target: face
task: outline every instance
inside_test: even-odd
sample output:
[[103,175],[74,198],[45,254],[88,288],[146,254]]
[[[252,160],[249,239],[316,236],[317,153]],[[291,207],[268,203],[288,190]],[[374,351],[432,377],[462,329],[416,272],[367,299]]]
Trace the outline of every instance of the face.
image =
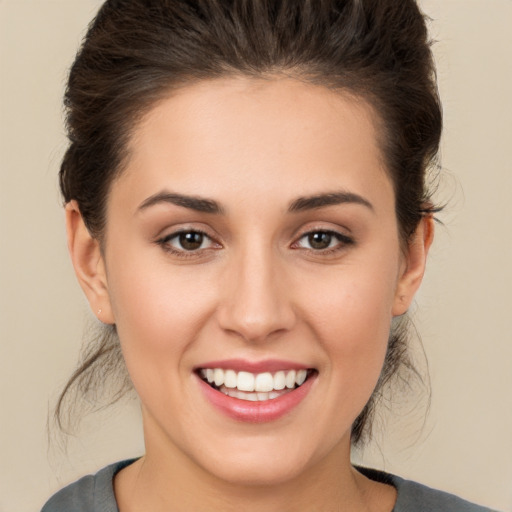
[[108,202],[104,252],[95,259],[95,274],[84,287],[95,311],[101,308],[100,320],[116,324],[129,373],[141,400],[148,460],[166,454],[191,468],[228,481],[260,483],[285,481],[334,461],[348,460],[351,425],[369,399],[382,369],[392,317],[404,313],[421,279],[427,242],[421,233],[416,248],[404,253],[400,247],[393,189],[378,146],[374,113],[363,101],[289,79],[264,80],[233,78],[191,85],[155,106],[133,133],[126,171],[113,183]]

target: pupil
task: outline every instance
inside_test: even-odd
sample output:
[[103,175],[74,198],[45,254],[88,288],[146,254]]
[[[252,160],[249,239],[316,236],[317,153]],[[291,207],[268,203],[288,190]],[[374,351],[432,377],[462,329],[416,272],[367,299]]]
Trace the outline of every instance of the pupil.
[[195,250],[200,248],[202,244],[203,240],[203,234],[196,232],[189,232],[187,233],[181,233],[179,236],[179,240],[180,244],[184,249],[189,250]]
[[309,235],[308,237],[310,246],[315,249],[324,249],[328,248],[330,244],[332,239],[332,235],[328,233],[324,232],[317,232]]

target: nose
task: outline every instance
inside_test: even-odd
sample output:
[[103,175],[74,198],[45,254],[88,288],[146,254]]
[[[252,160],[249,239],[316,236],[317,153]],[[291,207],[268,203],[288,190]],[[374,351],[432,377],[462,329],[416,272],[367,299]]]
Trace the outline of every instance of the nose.
[[268,340],[276,335],[290,330],[296,321],[296,317],[293,306],[291,288],[287,286],[283,264],[271,250],[265,251],[259,250],[250,254],[246,253],[230,262],[225,274],[222,286],[221,299],[218,309],[218,320],[222,329],[235,334],[250,342],[260,342]]

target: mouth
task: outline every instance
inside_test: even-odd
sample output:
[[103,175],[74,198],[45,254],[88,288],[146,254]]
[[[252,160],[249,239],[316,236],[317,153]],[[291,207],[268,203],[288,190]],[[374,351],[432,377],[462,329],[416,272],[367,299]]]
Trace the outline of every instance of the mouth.
[[230,397],[252,402],[264,402],[278,398],[287,394],[303,386],[317,371],[311,368],[298,370],[292,369],[273,372],[252,373],[245,371],[235,371],[234,369],[212,368],[199,368],[197,371],[198,376],[207,384],[212,388]]

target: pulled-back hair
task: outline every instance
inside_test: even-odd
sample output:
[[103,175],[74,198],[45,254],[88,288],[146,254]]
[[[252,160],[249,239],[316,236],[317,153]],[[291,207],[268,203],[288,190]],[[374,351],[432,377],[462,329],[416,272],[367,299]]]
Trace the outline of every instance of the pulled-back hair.
[[[267,77],[285,75],[360,97],[374,108],[378,122],[379,142],[387,170],[394,186],[397,217],[402,243],[406,244],[423,216],[434,211],[426,184],[426,173],[437,155],[442,122],[433,61],[424,17],[413,0],[109,0],[104,3],[89,29],[71,70],[65,97],[69,143],[60,171],[60,183],[65,202],[76,200],[88,231],[102,243],[104,234],[106,203],[112,181],[121,173],[128,157],[128,142],[141,117],[160,100],[171,95],[173,90],[203,80],[232,76]],[[123,362],[114,326],[110,331],[92,342],[60,397],[56,411],[59,423],[64,404],[72,392],[93,393],[106,381],[106,374],[123,375]],[[395,328],[391,334],[383,370],[374,394],[354,424],[352,431],[353,442],[359,442],[370,429],[372,412],[383,385],[404,368],[413,369],[407,354],[406,328]],[[116,397],[130,387],[129,378],[121,378],[121,388],[116,391]]]

